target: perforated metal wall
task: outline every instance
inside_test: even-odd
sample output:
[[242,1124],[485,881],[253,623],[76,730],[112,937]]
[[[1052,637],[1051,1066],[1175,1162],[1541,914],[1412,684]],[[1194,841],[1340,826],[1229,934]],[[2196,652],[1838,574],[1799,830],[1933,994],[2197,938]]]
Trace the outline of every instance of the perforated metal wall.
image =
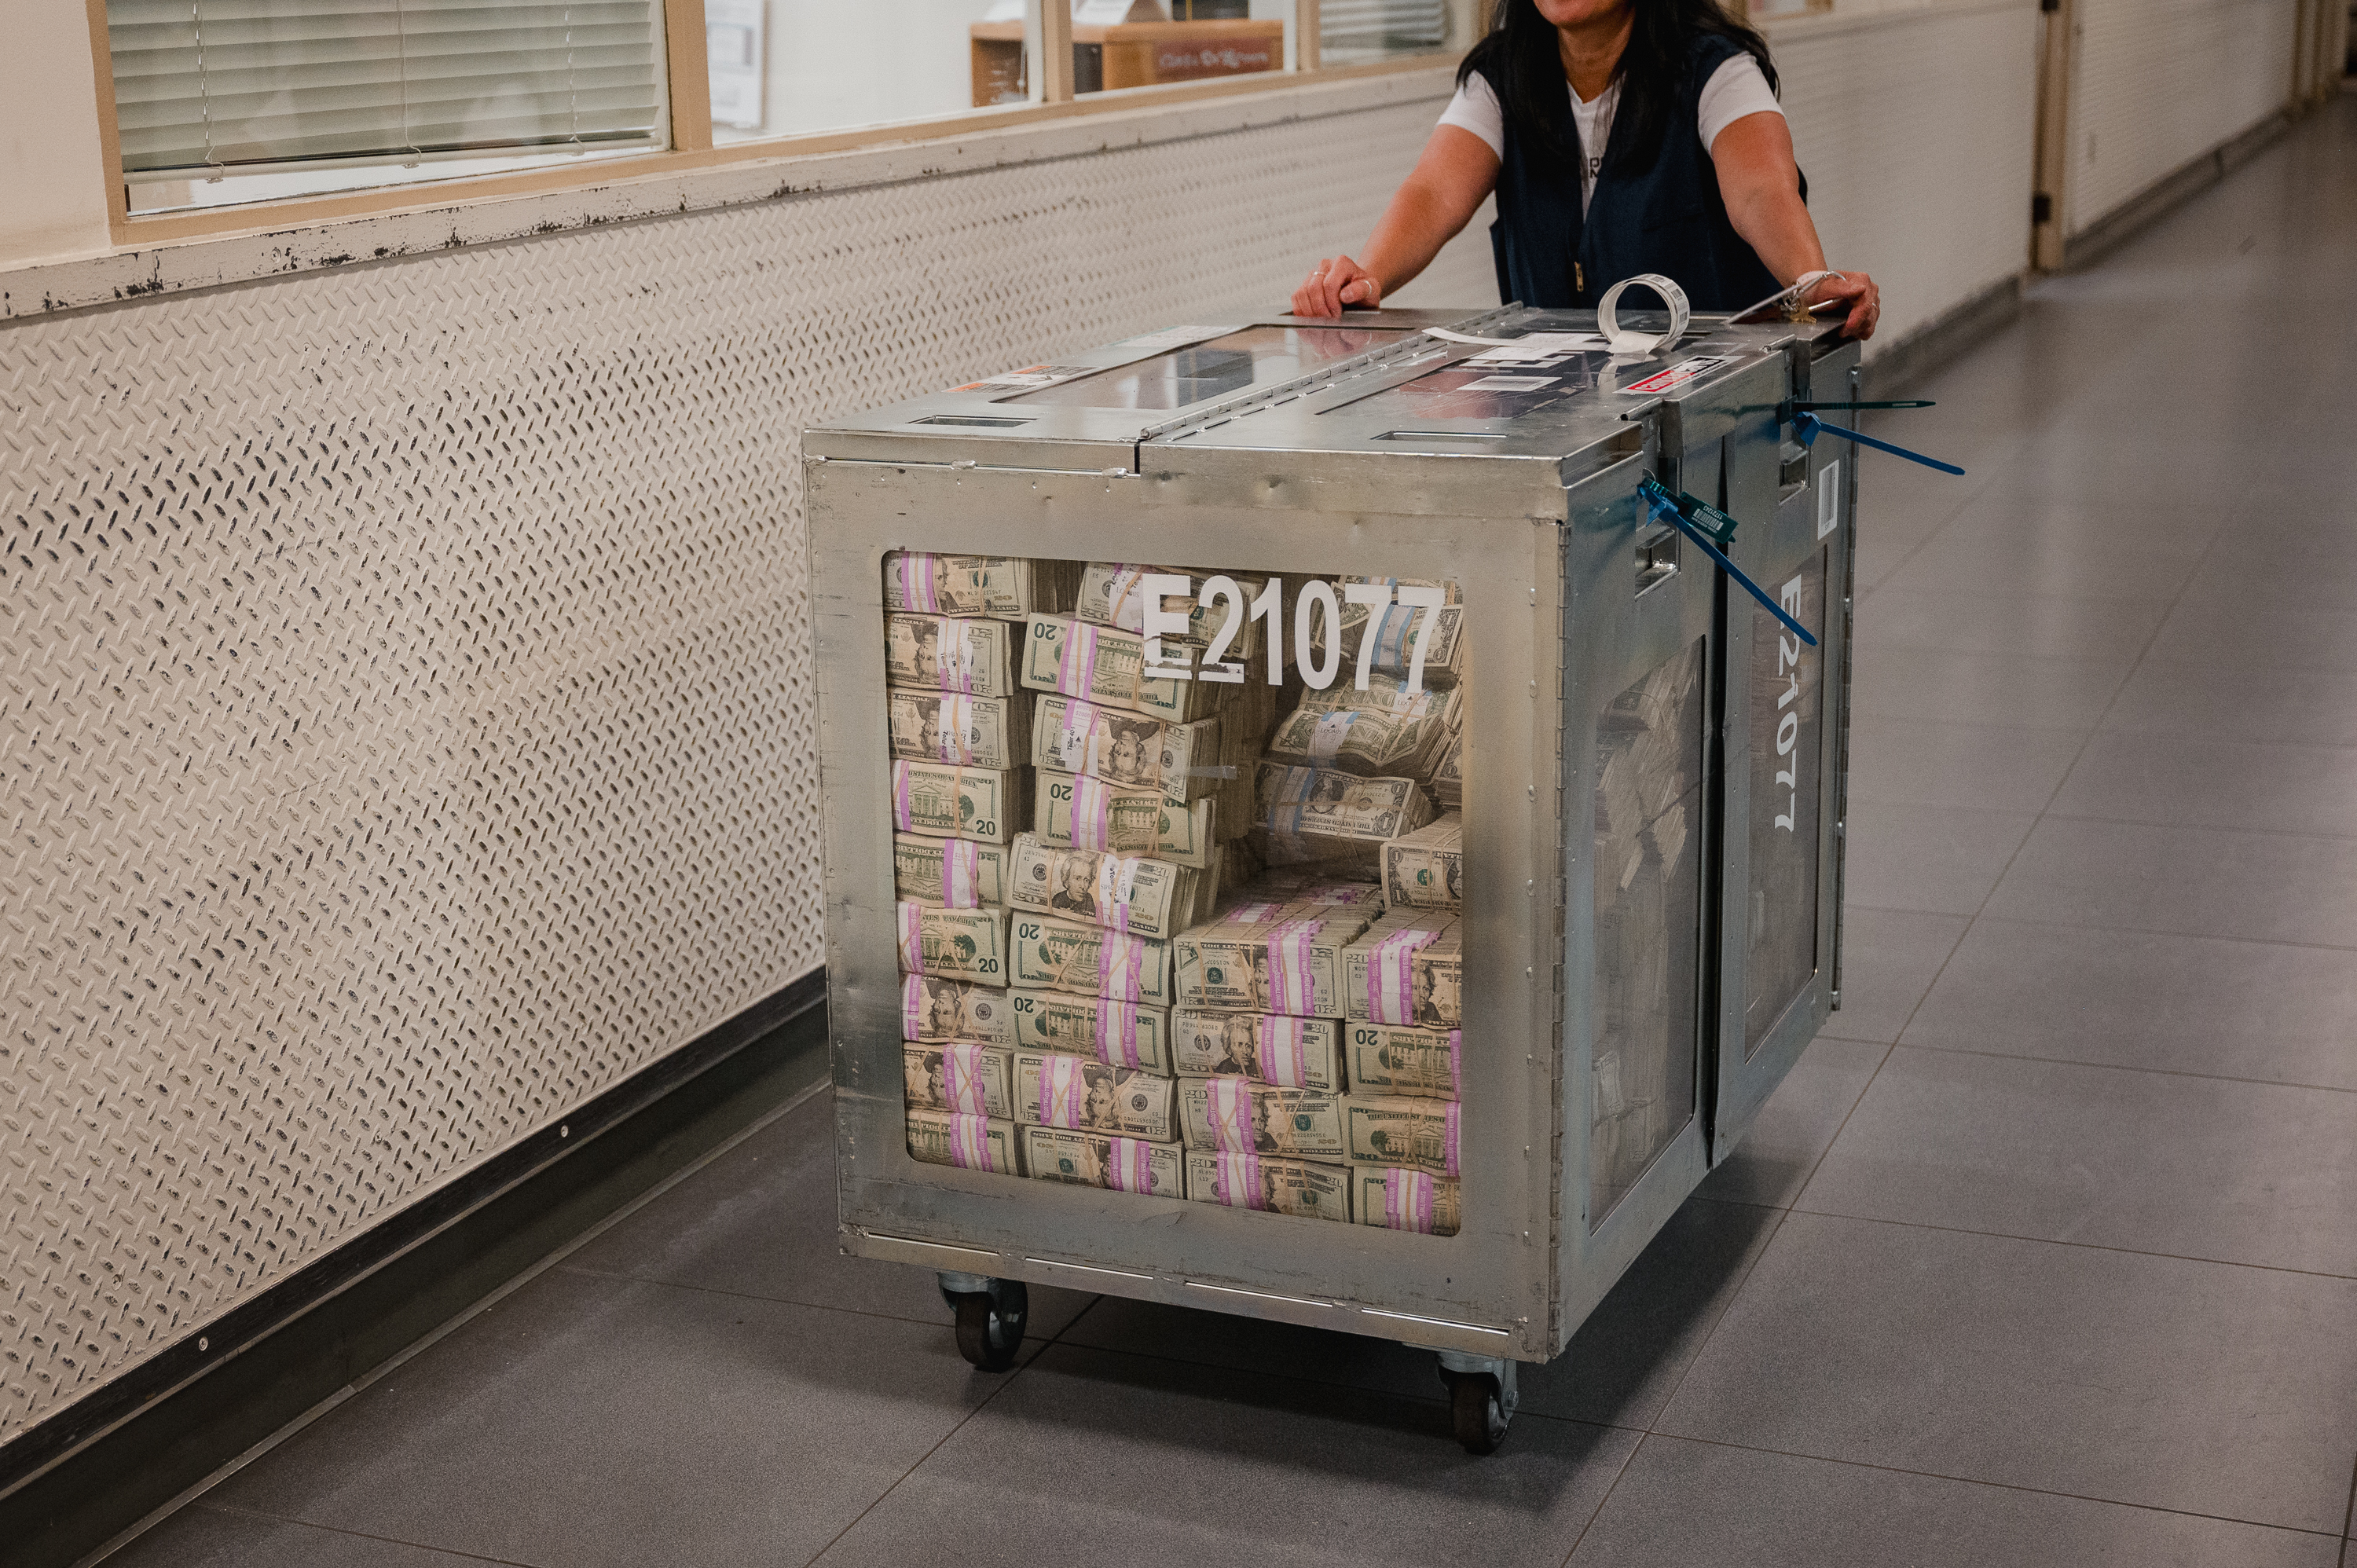
[[[1356,243],[1421,145],[1438,104],[1435,102],[621,226],[0,325],[0,1438],[7,1437],[814,966],[821,960],[817,812],[797,431],[806,423],[1158,325],[1275,306],[1319,249]],[[1494,291],[1478,235],[1416,293],[1483,305]]]
[[2168,175],[2285,108],[2290,96],[2298,0],[2075,0],[2064,209],[2066,233],[2081,233]]

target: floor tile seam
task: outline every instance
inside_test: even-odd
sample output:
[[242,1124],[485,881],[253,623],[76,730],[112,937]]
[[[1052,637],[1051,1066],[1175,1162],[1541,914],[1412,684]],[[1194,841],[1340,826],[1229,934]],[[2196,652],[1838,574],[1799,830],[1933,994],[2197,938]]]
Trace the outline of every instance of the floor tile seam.
[[[2001,915],[1991,918],[2006,924],[2030,924],[2082,931],[2121,932],[2204,940],[2223,940],[2336,954],[2357,952],[2357,942],[2296,941],[2278,938],[2261,938],[2223,935],[2217,931],[2169,926],[2143,925],[2102,918],[2070,921],[2047,920],[2032,921]],[[1919,914],[1922,911],[1876,910],[1879,913]]]
[[853,1518],[805,1561],[802,1568],[812,1568],[852,1530],[893,1495],[909,1477],[1000,1395],[1027,1369],[1030,1362],[1025,1361],[1009,1369],[983,1399],[967,1411],[898,1477],[876,1496]]
[[2312,1536],[2329,1541],[2336,1539],[2334,1531],[2190,1509],[2180,1509],[2113,1497],[2033,1486],[1972,1476],[1883,1464],[1810,1451],[1745,1443],[1687,1433],[1656,1432],[1648,1434],[1670,1440],[1902,1476],[2134,1509],[2139,1511]]
[[[2004,725],[1974,725],[1967,721],[1922,721],[1900,709],[1853,705],[1853,719],[1868,719],[1879,722],[1924,722],[1953,725],[1957,727],[1996,728],[2008,730],[2044,733],[2082,732],[2088,726],[2075,723],[2061,724],[2010,723]],[[1900,804],[1918,804],[1886,800],[1878,803]]]
[[[2286,948],[2302,951],[2342,952],[2351,950],[2339,944],[2288,941],[2273,938],[2221,935],[2216,933],[2185,933],[2148,931],[2144,934],[2183,936],[2184,940],[2226,943],[2237,946],[2259,948]],[[2052,931],[2143,929],[2139,928],[2115,928],[2078,921],[2039,918],[2026,916],[1986,913],[1977,918],[1997,926],[2010,926]],[[1920,914],[1925,911],[1897,909],[1850,903],[1845,908],[1888,914]]]
[[505,1568],[544,1568],[528,1561],[493,1556],[372,1531],[324,1523],[296,1516],[274,1513],[265,1510],[210,1501],[200,1500],[189,1506],[193,1509],[238,1518],[294,1525],[333,1534],[394,1544],[468,1561],[499,1564]]
[[1652,1435],[1650,1431],[1639,1434],[1637,1442],[1631,1444],[1573,1540],[1558,1568],[1568,1568],[1597,1520],[1600,1518],[1620,1482],[1628,1473]]
[[121,1532],[101,1550],[105,1556],[118,1552],[184,1508],[199,1501],[216,1487],[302,1435],[312,1425],[477,1319],[481,1315],[561,1264],[565,1259],[831,1086],[831,1077],[822,1077],[791,1094],[784,1102],[585,1230],[572,1240],[540,1258],[484,1295],[473,1301],[380,1364],[343,1385],[172,1498]]
[[2099,822],[2115,825],[2136,826],[2172,831],[2188,830],[2200,832],[2228,832],[2270,838],[2287,838],[2337,843],[2357,841],[2357,832],[2335,832],[2244,825],[2229,827],[2212,822],[2166,822],[2136,817],[2109,815],[2091,811],[2061,811],[2049,809],[2040,813],[2042,818],[2073,822]]
[[[1950,525],[1987,487],[1994,478],[1993,474],[1968,491],[1887,572],[1867,589],[1857,596],[1857,602],[1862,606],[1867,595],[1902,571]],[[1857,472],[1861,492],[1857,506],[1866,506],[1864,465],[1860,462]],[[1850,548],[1854,559],[1857,547],[1854,538]],[[1853,443],[1852,451],[1857,454],[1859,450]],[[1891,457],[1889,461],[1901,461]]]
[[2343,1562],[2346,1563],[2351,1553],[2351,1541],[2357,1537],[2357,1457],[2352,1457],[2352,1478],[2349,1498],[2344,1509],[2343,1538]]
[[[1652,1435],[1673,1405],[1684,1385],[1706,1353],[1710,1343],[1735,1306],[1750,1278],[1779,1237],[1792,1212],[1789,1206],[1773,1209],[1774,1218],[1767,1232],[1737,1279],[1726,1292],[1720,1308],[1706,1326],[1665,1394],[1654,1407],[1642,1430]],[[1806,1179],[1800,1186],[1805,1188]]]
[[2019,1233],[1803,1207],[1796,1200],[1792,1214],[1947,1234],[1964,1235],[2203,1265],[2281,1274],[2357,1284],[2357,1272],[2344,1273],[2250,1262],[2244,1260],[2175,1253],[2077,1240]]
[[1905,724],[1921,727],[1979,731],[2013,731],[2044,735],[2062,731],[2081,731],[2092,736],[2095,732],[2094,725],[2043,725],[2021,724],[1996,724],[1964,720],[1915,717],[1895,719],[1883,714],[1866,714],[1857,716],[1873,717],[1878,724]]
[[1996,1051],[1992,1049],[1900,1039],[1895,1047],[1911,1050],[1968,1056],[1992,1060],[2027,1062],[2237,1084],[2259,1087],[2357,1096],[2357,1086],[2331,1085],[2214,1073],[2030,1053]]
[[2069,665],[2093,668],[2127,667],[2132,660],[2119,654],[2089,655],[2034,653],[1963,643],[1953,645],[1940,642],[1898,641],[1888,636],[1861,635],[1853,639],[1860,653],[1920,653],[1947,659],[1967,658],[2007,660],[2044,665]]

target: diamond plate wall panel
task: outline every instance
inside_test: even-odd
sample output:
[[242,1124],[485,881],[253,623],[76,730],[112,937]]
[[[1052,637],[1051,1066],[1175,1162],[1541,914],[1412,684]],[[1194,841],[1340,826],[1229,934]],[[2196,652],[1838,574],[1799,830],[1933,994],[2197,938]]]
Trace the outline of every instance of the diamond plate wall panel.
[[2164,177],[2286,108],[2290,95],[2298,0],[2074,0],[2064,227],[2070,235],[2083,232]]
[[[471,249],[0,326],[0,1439],[36,1422],[819,963],[819,826],[797,430],[807,423],[1158,325],[1275,306],[1318,252],[1357,243],[1424,142],[1438,104],[1435,102]],[[1450,249],[1418,296],[1480,306],[1493,296],[1485,238]]]

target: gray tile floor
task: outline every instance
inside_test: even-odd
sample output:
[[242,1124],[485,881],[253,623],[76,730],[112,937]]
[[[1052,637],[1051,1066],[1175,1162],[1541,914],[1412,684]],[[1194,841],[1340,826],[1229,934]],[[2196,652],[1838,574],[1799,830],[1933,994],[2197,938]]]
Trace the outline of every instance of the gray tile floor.
[[1035,1343],[1017,1373],[989,1378],[959,1361],[929,1276],[834,1255],[826,1103],[794,1108],[214,1488],[116,1557],[121,1565],[759,1564],[1128,1563],[2170,1565],[2357,1568],[2348,1540],[2357,1472],[2357,99],[2350,99],[2093,273],[2040,285],[2023,320],[1942,376],[1908,435],[1972,470],[1953,482],[1878,460],[1867,488],[1848,1003],[1774,1099],[1739,1156],[1714,1175],[1555,1363],[1534,1369],[1506,1449],[1477,1461],[1451,1444],[1429,1358],[1375,1342],[1045,1290],[1034,1293]]

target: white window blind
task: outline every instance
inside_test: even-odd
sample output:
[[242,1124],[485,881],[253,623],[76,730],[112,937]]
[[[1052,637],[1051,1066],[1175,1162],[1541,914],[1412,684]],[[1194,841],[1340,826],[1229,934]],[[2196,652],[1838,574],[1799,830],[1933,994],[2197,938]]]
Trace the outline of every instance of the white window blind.
[[408,162],[516,151],[660,145],[661,104],[658,0],[108,0],[107,15],[124,173],[251,172],[364,162]]
[[1323,48],[1438,50],[1448,42],[1447,0],[1321,0],[1318,14],[1320,41]]

